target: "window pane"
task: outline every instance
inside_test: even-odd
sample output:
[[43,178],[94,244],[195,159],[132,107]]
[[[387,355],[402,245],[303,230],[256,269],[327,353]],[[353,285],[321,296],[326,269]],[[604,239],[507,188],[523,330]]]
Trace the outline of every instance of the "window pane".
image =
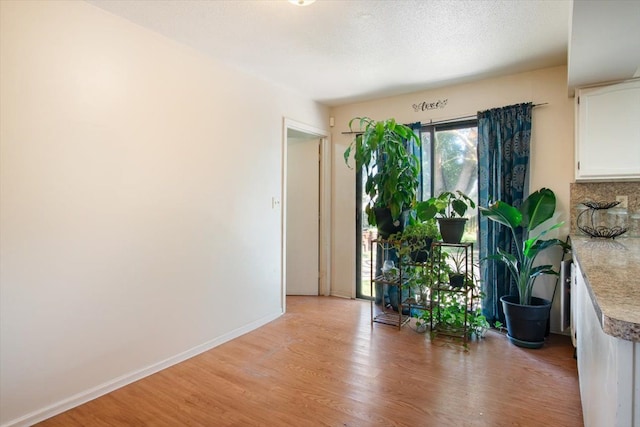
[[[477,183],[478,179],[477,144],[477,127],[464,127],[464,128],[436,131],[434,157],[435,166],[434,171],[434,194],[437,195],[444,191],[452,191],[460,190],[469,196],[477,205],[478,193]],[[469,218],[464,238],[465,241],[477,241],[477,210],[467,211],[465,216]]]
[[[376,250],[371,251],[371,241],[377,238],[377,228],[369,224],[365,209],[370,200],[369,196],[362,190],[362,195],[360,211],[361,225],[362,223],[361,234],[361,250],[359,282],[356,294],[357,298],[368,298],[375,297],[375,288],[372,296],[371,289],[370,283],[371,277],[371,270],[376,264]],[[365,173],[361,173],[362,182],[361,183],[361,189],[364,189],[367,177]]]
[[436,162],[434,187],[436,195],[444,191],[451,191],[460,190],[470,196],[477,193],[477,127],[435,132],[436,140],[435,152]]

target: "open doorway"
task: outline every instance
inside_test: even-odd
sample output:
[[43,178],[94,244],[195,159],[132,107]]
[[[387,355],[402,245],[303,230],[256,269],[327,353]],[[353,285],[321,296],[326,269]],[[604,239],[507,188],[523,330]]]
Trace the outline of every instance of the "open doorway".
[[282,308],[284,313],[286,306],[286,295],[328,295],[330,291],[329,274],[330,247],[329,243],[330,189],[330,148],[328,132],[285,118],[284,125],[283,162],[282,249]]

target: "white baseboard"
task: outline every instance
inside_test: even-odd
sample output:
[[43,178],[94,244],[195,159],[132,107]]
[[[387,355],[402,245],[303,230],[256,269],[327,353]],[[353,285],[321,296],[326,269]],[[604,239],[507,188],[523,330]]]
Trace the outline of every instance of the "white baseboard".
[[280,317],[283,313],[278,313],[266,316],[251,323],[186,351],[149,366],[122,376],[77,394],[51,405],[5,423],[1,427],[15,427],[30,426],[118,389],[202,353],[254,330]]
[[332,291],[330,295],[334,297],[345,298],[349,299],[353,299],[353,298],[350,293],[349,295],[342,293],[338,292],[334,292]]

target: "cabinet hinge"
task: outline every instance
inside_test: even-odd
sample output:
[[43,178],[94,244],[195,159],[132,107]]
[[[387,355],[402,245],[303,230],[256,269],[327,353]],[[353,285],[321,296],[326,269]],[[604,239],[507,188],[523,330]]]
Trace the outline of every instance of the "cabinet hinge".
[[577,165],[577,169],[580,170],[580,161],[578,161]]
[[577,99],[577,103],[579,106],[580,102],[580,98],[578,95]]

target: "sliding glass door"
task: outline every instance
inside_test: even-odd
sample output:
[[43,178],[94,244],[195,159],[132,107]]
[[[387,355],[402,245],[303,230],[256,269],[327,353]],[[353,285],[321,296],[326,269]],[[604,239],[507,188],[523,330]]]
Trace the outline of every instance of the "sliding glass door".
[[[478,195],[477,124],[476,119],[471,121],[426,125],[420,129],[421,149],[419,154],[421,167],[421,182],[417,196],[418,200],[425,200],[444,191],[461,191],[468,195],[477,203]],[[368,224],[364,209],[368,201],[363,191],[365,175],[359,170],[356,182],[356,261],[356,297],[361,298],[372,298],[370,287],[370,270],[376,266],[376,250],[371,251],[371,240],[375,239],[377,234],[376,227]],[[477,242],[478,224],[477,210],[468,213],[469,219],[463,241]]]
[[369,200],[367,195],[363,190],[366,177],[361,170],[357,172],[356,179],[356,258],[357,262],[356,275],[356,297],[368,299],[375,297],[375,288],[372,293],[370,285],[371,269],[376,267],[376,250],[375,245],[372,249],[371,241],[376,239],[377,235],[377,231],[376,227],[369,224],[367,216],[364,210]]

